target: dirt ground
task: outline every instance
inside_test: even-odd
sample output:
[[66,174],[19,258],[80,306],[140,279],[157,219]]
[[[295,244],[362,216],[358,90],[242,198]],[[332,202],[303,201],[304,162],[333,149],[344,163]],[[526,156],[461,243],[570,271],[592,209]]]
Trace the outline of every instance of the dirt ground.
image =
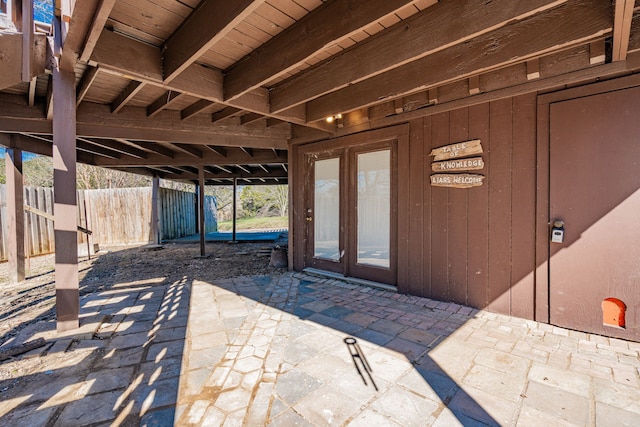
[[[132,282],[141,277],[162,277],[170,280],[179,279],[186,271],[203,280],[280,273],[286,270],[269,267],[270,256],[274,243],[243,243],[206,243],[206,257],[201,257],[199,245],[191,243],[165,244],[159,249],[142,246],[133,246],[104,248],[89,260],[85,257],[79,258],[80,297],[88,294],[110,289],[114,284]],[[53,319],[55,315],[55,291],[54,254],[29,259],[27,263],[26,280],[17,285],[10,286],[8,282],[8,267],[6,262],[0,264],[0,345],[19,333],[23,328],[36,322]]]

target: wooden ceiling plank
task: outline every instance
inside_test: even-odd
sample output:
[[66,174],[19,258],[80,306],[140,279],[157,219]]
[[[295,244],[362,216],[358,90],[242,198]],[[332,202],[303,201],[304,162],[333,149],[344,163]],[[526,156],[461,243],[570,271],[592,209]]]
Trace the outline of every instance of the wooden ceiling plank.
[[182,120],[185,120],[198,114],[205,111],[215,103],[204,99],[200,99],[182,110],[180,115]]
[[616,0],[615,3],[614,26],[613,43],[613,51],[612,58],[613,62],[626,60],[631,32],[631,25],[635,4],[635,0]]
[[159,97],[152,103],[147,107],[147,114],[149,117],[153,117],[165,109],[169,108],[173,104],[177,102],[180,98],[185,96],[181,93],[169,90]]
[[[295,68],[307,58],[313,56],[328,46],[360,30],[374,21],[381,18],[406,5],[410,1],[404,0],[354,0],[349,2],[329,2],[317,8],[261,46],[228,70],[225,75],[225,94],[227,100],[232,100]],[[333,25],[326,25],[329,21]]]
[[[540,14],[522,21],[516,21],[490,33],[476,38],[466,43],[453,46],[395,69],[328,94],[307,103],[307,119],[311,121],[323,119],[328,116],[375,104],[385,99],[391,99],[447,83],[537,57],[556,51],[602,38],[611,32],[610,12],[608,2],[596,0],[577,0],[558,7],[553,14]],[[537,37],[543,33],[547,37]],[[423,70],[431,70],[426,75]]]
[[111,105],[111,113],[117,113],[132,99],[144,88],[144,83],[134,80],[132,80],[125,88],[116,98]]
[[80,104],[85,97],[91,87],[91,86],[96,79],[99,73],[99,67],[91,67],[85,71],[76,90],[76,106],[80,105]]
[[[512,21],[521,19],[559,5],[567,0],[535,0],[524,2],[513,2],[509,0],[501,0],[489,2],[482,0],[445,1],[428,8],[393,27],[370,38],[365,42],[309,69],[302,73],[284,81],[272,88],[270,101],[272,112],[277,112],[373,76],[463,42],[501,27]],[[442,31],[442,27],[433,22],[456,22],[446,31]],[[225,88],[229,90],[227,85],[230,80],[225,80]]]
[[169,82],[176,77],[212,46],[226,36],[236,25],[247,17],[258,7],[263,4],[264,0],[237,0],[233,1],[221,0],[203,0],[184,22],[167,40],[163,48],[164,81]]

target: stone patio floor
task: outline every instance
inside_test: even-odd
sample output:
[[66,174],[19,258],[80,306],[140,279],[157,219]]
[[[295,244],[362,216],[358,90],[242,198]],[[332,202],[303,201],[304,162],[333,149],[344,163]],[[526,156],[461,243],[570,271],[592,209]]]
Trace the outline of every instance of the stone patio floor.
[[17,378],[0,381],[0,426],[105,426],[109,425],[182,426],[430,426],[477,426],[488,425],[521,426],[640,426],[640,344],[597,336],[451,304],[294,273],[275,276],[244,277],[208,283],[187,278],[171,283],[153,279],[117,285],[113,289],[81,299],[81,330],[68,335],[57,335],[51,322],[24,329],[9,345],[40,337],[48,339],[48,345],[2,365],[20,370]]

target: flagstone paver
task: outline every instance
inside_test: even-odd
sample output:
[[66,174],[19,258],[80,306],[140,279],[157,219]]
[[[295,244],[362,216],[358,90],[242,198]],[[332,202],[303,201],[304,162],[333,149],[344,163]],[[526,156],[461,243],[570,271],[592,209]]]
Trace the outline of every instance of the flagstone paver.
[[583,333],[452,304],[295,273],[281,275],[245,277],[208,282],[184,279],[170,283],[128,284],[82,299],[84,321],[82,335],[58,337],[37,328],[24,333],[32,338],[43,334],[51,344],[31,354],[30,373],[12,383],[1,381],[0,425],[25,425],[272,426],[426,426],[543,425],[576,426],[636,425],[640,415],[640,344]]

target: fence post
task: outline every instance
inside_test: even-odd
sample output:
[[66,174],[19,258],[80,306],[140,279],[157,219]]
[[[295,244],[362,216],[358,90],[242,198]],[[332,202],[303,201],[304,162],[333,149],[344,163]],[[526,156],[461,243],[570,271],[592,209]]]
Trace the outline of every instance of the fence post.
[[160,245],[159,220],[159,177],[154,176],[152,183],[152,191],[151,230],[151,243],[156,245]]
[[[5,152],[6,170],[6,182],[8,225],[8,241],[9,279],[11,283],[15,284],[25,279],[25,230],[24,197],[22,162],[22,150],[11,148]],[[11,141],[15,138],[12,134]]]

